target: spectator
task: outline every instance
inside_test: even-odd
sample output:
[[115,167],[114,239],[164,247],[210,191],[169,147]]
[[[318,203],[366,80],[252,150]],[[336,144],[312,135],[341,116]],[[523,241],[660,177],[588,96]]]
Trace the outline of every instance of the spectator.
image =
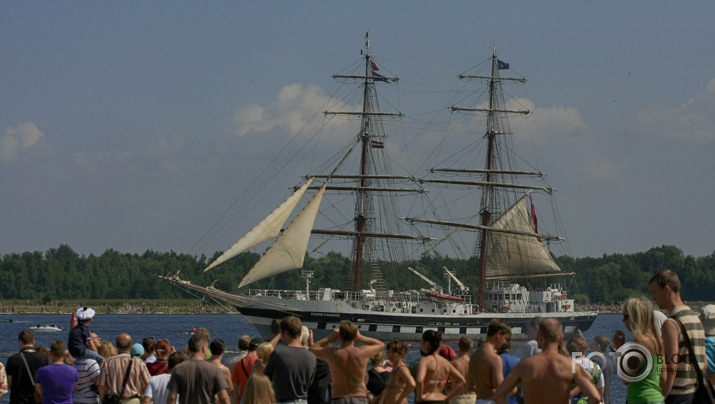
[[36,373],[38,369],[48,364],[47,356],[34,348],[35,342],[34,334],[29,330],[23,330],[18,337],[20,352],[8,358],[6,366],[7,381],[7,385],[10,391],[10,404],[34,403],[33,397]]
[[221,363],[225,349],[224,341],[220,339],[216,339],[210,342],[209,349],[210,353],[211,351],[212,356],[209,362],[217,366],[223,374],[228,386],[227,392],[229,396],[233,395],[233,385],[231,379],[231,373],[229,369]]
[[244,395],[245,396],[243,404],[275,404],[275,395],[274,390],[269,379],[261,375],[257,375],[253,374],[248,380],[246,389]]
[[172,370],[168,388],[169,392],[167,400],[167,404],[175,404],[179,398],[181,404],[208,404],[214,402],[214,396],[218,395],[219,402],[223,404],[230,403],[227,384],[224,376],[218,367],[205,360],[208,350],[208,341],[205,336],[197,332],[189,339],[188,348],[190,355],[190,359],[179,364]]
[[97,385],[99,381],[100,371],[100,366],[94,359],[88,358],[79,358],[74,361],[74,366],[77,370],[79,379],[73,394],[73,399],[75,404],[97,404],[101,403],[98,393]]
[[76,310],[77,325],[70,330],[67,347],[71,355],[76,358],[82,357],[95,359],[100,365],[104,359],[98,352],[98,348],[95,344],[95,341],[89,328],[96,311],[91,308],[84,307]]
[[302,324],[299,318],[289,315],[280,322],[280,338],[283,344],[277,344],[269,358],[264,372],[271,380],[275,391],[276,401],[280,403],[285,402],[307,403],[308,389],[314,378],[316,367],[315,355],[304,348],[301,343]]
[[[421,353],[424,355],[419,361],[416,380],[416,401],[431,401],[438,402],[448,400],[457,392],[461,390],[465,381],[461,373],[446,359],[437,353],[441,344],[442,335],[440,331],[427,330],[422,335]],[[451,381],[453,387],[446,396],[444,393],[448,381]]]
[[148,364],[156,361],[155,349],[156,349],[155,343],[155,339],[152,337],[147,337],[142,340],[142,346],[144,350],[144,354],[141,357],[144,362]]
[[171,371],[180,363],[188,359],[188,357],[182,352],[173,352],[167,359],[167,366],[169,372],[161,373],[151,377],[141,399],[141,404],[149,404],[153,401],[154,404],[166,404],[169,392],[168,387],[169,381],[171,377]]
[[240,403],[247,385],[248,380],[253,370],[254,365],[258,359],[258,355],[256,353],[257,348],[264,341],[260,338],[253,338],[250,342],[247,349],[247,355],[238,362],[235,366],[232,373],[232,381],[234,389],[233,395],[234,399],[237,403]]
[[700,311],[701,319],[706,337],[706,353],[708,365],[707,372],[707,376],[711,383],[715,386],[715,305],[711,304],[701,307]]
[[66,351],[64,342],[60,341],[54,341],[51,345],[50,351],[52,358],[52,363],[37,370],[35,381],[36,381],[35,387],[38,394],[42,399],[43,404],[73,404],[73,392],[78,381],[78,373],[77,369],[64,363],[64,359]]
[[169,356],[173,351],[171,348],[169,341],[165,339],[160,339],[162,340],[157,341],[155,345],[156,360],[151,363],[147,363],[147,368],[151,376],[153,376],[161,374],[170,373],[168,361]]
[[525,401],[529,403],[567,403],[569,399],[570,386],[575,383],[588,398],[589,402],[598,403],[601,397],[593,383],[589,374],[579,365],[574,365],[576,370],[572,372],[572,360],[561,353],[561,342],[563,338],[563,327],[557,319],[546,319],[541,322],[537,336],[538,346],[542,352],[522,360],[497,387],[493,397],[494,401],[498,404],[508,404],[507,398],[521,382],[523,389]]
[[[101,372],[98,387],[100,397],[104,398],[108,395],[119,396],[122,404],[140,404],[140,398],[144,391],[150,378],[149,373],[144,362],[137,358],[132,357],[130,354],[132,347],[132,339],[129,334],[123,333],[117,337],[116,342],[118,354],[107,359],[101,364],[100,368]],[[128,375],[125,377],[129,368]]]
[[[690,403],[697,386],[697,374],[691,360],[684,360],[691,357],[680,330],[685,330],[690,340],[695,356],[695,362],[701,369],[704,375],[707,364],[705,349],[705,335],[703,327],[697,314],[684,304],[680,295],[681,283],[676,273],[667,269],[655,275],[648,281],[654,299],[660,308],[668,310],[670,316],[662,325],[661,332],[665,353],[665,377],[661,385],[666,404],[673,403]],[[673,362],[672,358],[682,358]]]

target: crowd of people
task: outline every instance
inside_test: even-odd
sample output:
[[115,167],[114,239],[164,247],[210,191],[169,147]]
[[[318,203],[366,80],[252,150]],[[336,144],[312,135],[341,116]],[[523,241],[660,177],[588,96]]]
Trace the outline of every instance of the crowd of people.
[[[715,378],[715,305],[703,306],[700,315],[681,302],[678,275],[668,270],[655,275],[649,283],[655,303],[669,314],[667,318],[645,297],[631,297],[622,304],[623,324],[648,354],[634,359],[641,362],[614,366],[610,339],[598,336],[590,343],[577,334],[564,341],[563,326],[557,319],[534,317],[525,328],[529,341],[511,354],[511,326],[499,319],[490,321],[485,338],[476,345],[469,336],[463,336],[457,344],[458,352],[442,342],[440,331],[425,330],[419,346],[422,357],[409,366],[404,359],[410,348],[401,341],[384,342],[361,334],[355,324],[346,320],[327,337],[314,342],[313,333],[294,315],[276,321],[271,341],[245,336],[238,337],[239,354],[224,362],[225,342],[219,339],[211,340],[209,330],[198,327],[183,350],[177,350],[165,339],[146,338],[136,344],[128,333],[120,334],[113,345],[89,330],[95,311],[87,307],[76,311],[77,325],[70,330],[68,341],[54,341],[48,350],[36,347],[33,332],[24,329],[18,336],[20,352],[9,358],[6,369],[0,365],[0,397],[10,392],[10,403],[120,403],[124,404],[177,403],[269,404],[276,403],[309,404],[405,404],[412,394],[416,403],[484,404],[493,403],[611,403],[610,387],[615,368],[627,389],[627,403],[691,403],[698,387]],[[623,330],[617,330],[612,341],[617,349],[627,344]]]

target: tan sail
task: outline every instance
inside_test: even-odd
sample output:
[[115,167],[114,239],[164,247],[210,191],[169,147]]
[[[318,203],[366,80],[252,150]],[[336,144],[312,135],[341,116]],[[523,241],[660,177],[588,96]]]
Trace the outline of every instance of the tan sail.
[[276,237],[305,192],[313,179],[311,178],[257,225],[214,261],[210,265],[206,267],[204,272],[226,261],[251,248],[268,240]]
[[327,183],[319,190],[264,255],[241,281],[239,288],[262,279],[290,270],[302,267],[310,236]]
[[[487,260],[486,267],[488,276],[560,271],[559,267],[541,241],[535,236],[492,231],[488,233]],[[531,234],[535,234],[534,224],[528,213],[525,197],[521,199],[492,223],[492,228],[508,230]]]

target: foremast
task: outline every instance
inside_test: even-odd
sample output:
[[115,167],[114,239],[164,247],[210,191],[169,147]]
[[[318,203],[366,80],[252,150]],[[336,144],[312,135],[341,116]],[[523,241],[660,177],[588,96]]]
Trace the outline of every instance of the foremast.
[[[362,110],[357,112],[352,111],[325,111],[325,115],[360,115],[360,130],[357,136],[357,140],[360,153],[358,175],[332,175],[329,179],[342,180],[355,180],[356,187],[328,185],[327,190],[355,192],[354,220],[354,232],[314,229],[312,233],[334,236],[347,236],[352,238],[351,258],[352,272],[352,289],[358,291],[363,285],[370,286],[361,276],[365,263],[375,261],[375,239],[421,239],[420,237],[394,232],[383,232],[375,227],[375,199],[377,195],[386,193],[423,192],[420,188],[403,188],[384,186],[384,183],[391,184],[396,181],[413,181],[413,178],[396,176],[378,171],[385,166],[379,163],[376,156],[378,151],[382,152],[385,148],[386,135],[383,131],[381,121],[382,117],[401,117],[401,113],[380,112],[377,100],[376,82],[386,83],[399,81],[398,77],[386,77],[376,72],[378,68],[370,51],[369,31],[365,36],[365,44],[362,53],[364,61],[364,75],[333,75],[334,79],[354,79],[362,84]],[[320,174],[315,178],[322,178]]]

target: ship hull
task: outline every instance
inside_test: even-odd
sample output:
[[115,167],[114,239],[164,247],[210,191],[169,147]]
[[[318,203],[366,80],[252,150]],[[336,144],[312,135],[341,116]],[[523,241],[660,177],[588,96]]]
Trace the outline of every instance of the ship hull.
[[423,331],[432,330],[440,331],[445,341],[455,341],[466,335],[473,338],[486,337],[487,327],[491,320],[500,319],[506,322],[512,329],[512,339],[516,341],[527,340],[526,330],[528,322],[533,318],[539,316],[556,318],[564,325],[564,336],[568,337],[579,331],[585,331],[591,326],[597,316],[596,312],[515,313],[484,313],[469,315],[433,315],[402,313],[384,313],[358,310],[346,312],[321,310],[320,307],[312,307],[310,300],[286,302],[286,308],[277,308],[266,305],[262,307],[257,305],[235,304],[236,309],[266,338],[271,338],[271,324],[274,319],[278,320],[289,315],[294,315],[300,318],[303,324],[312,330],[316,339],[327,337],[346,320],[354,322],[363,335],[385,341],[396,339],[404,341],[420,341]]

